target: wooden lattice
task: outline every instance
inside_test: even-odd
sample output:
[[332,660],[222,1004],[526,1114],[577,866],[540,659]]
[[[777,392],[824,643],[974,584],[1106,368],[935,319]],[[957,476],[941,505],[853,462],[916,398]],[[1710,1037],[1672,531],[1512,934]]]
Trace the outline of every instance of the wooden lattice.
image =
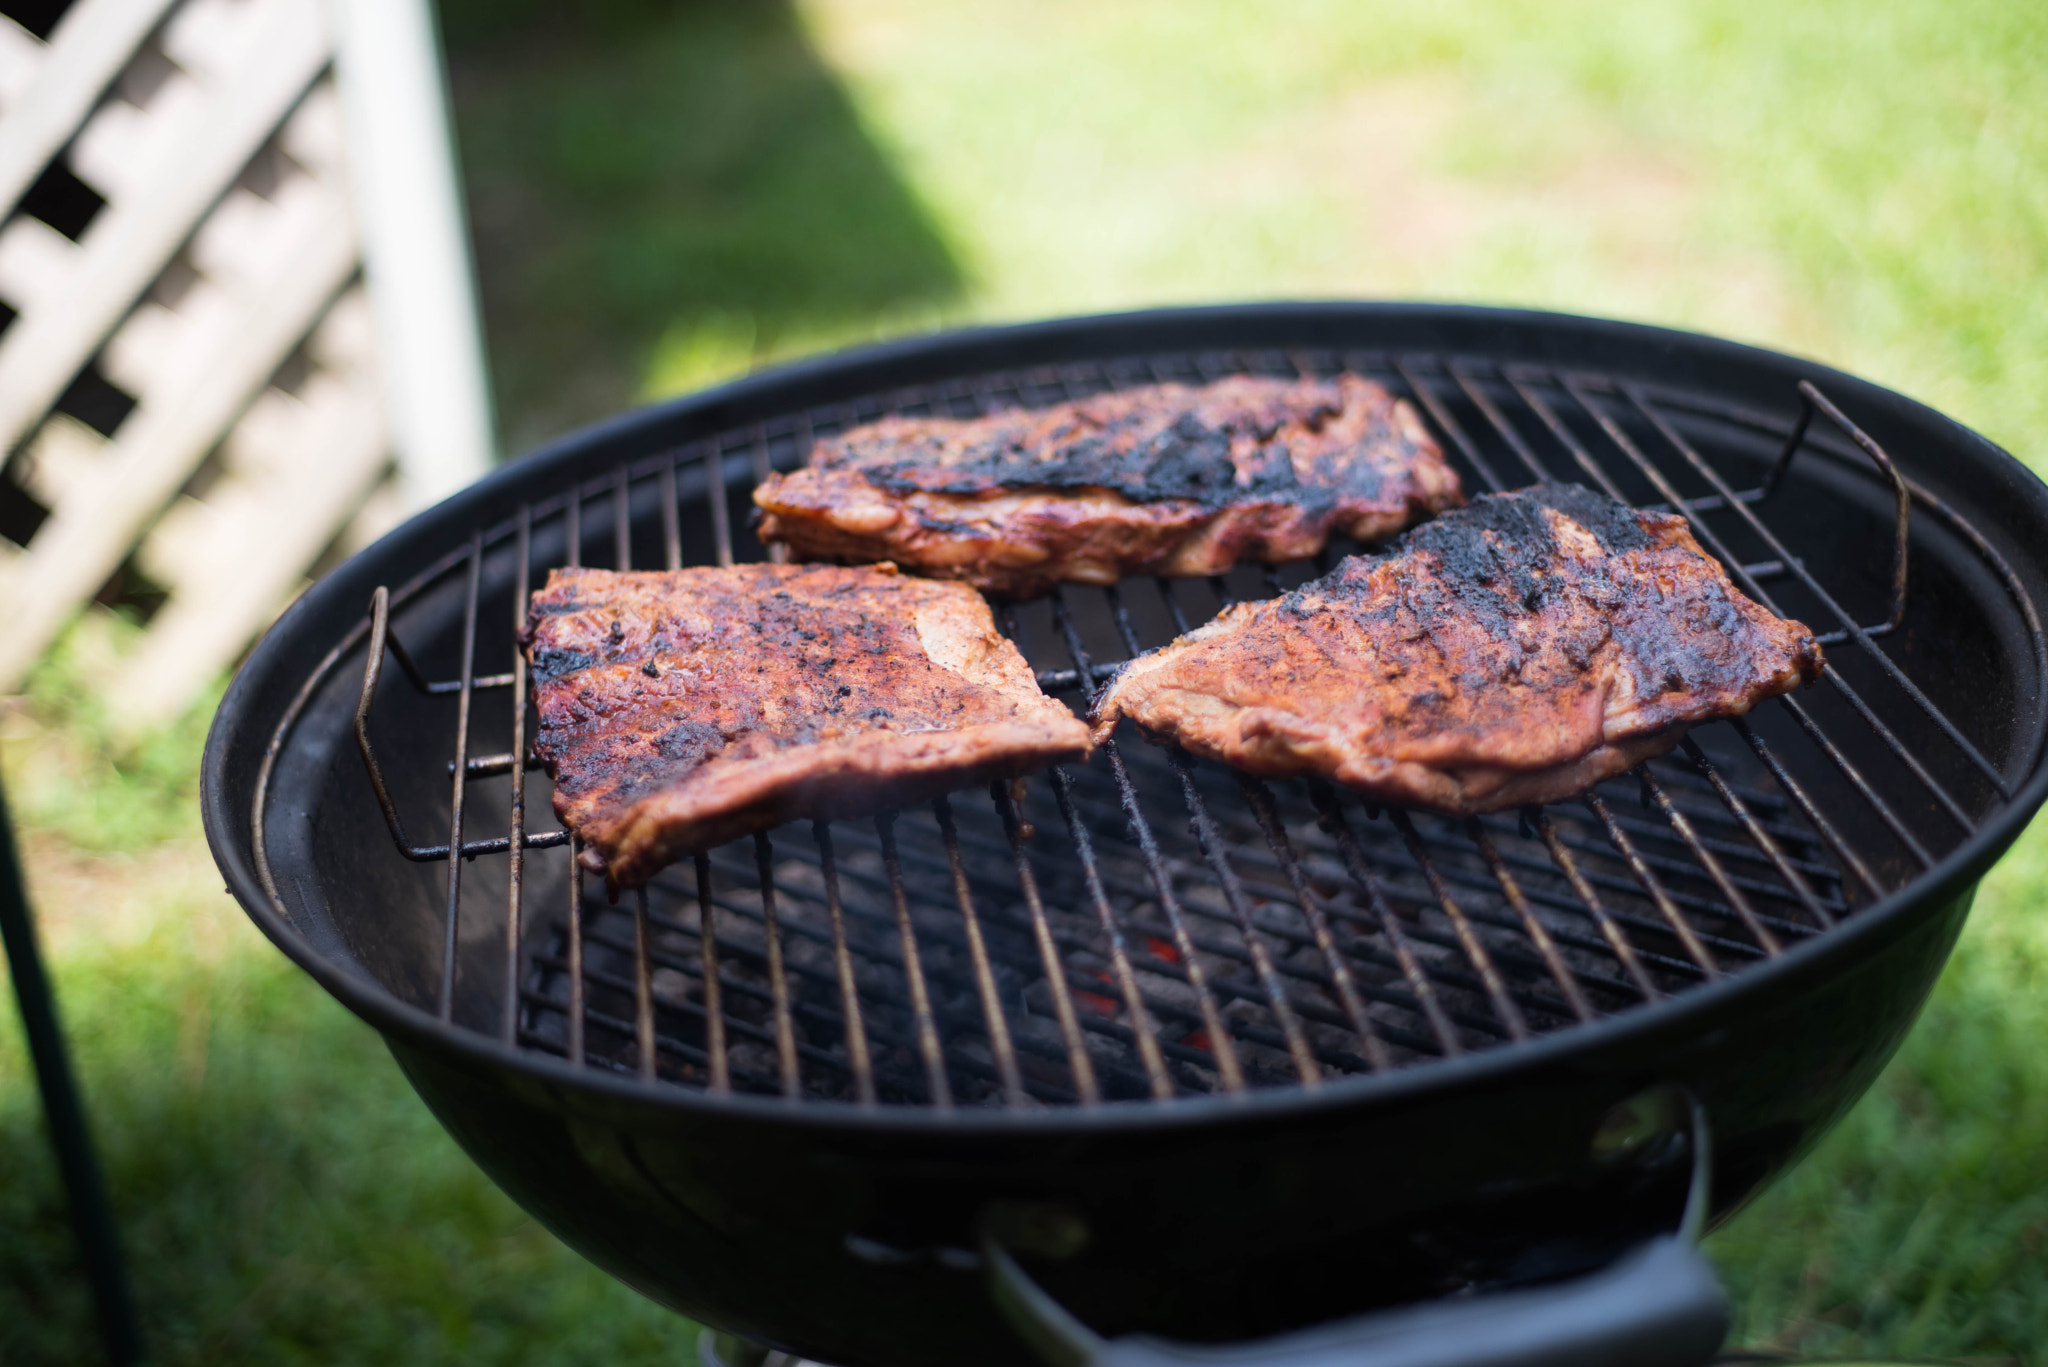
[[[390,431],[349,175],[345,122],[322,0],[77,0],[44,40],[3,19],[0,23],[0,261],[0,300],[17,315],[0,335],[0,440],[16,505],[48,510],[38,526],[0,547],[0,594],[10,625],[0,636],[0,693],[15,689],[62,629],[126,566],[168,592],[137,649],[105,687],[119,715],[141,726],[175,716],[267,623],[331,545],[363,540],[396,515]],[[33,211],[64,196],[105,201],[82,225],[49,223]]]

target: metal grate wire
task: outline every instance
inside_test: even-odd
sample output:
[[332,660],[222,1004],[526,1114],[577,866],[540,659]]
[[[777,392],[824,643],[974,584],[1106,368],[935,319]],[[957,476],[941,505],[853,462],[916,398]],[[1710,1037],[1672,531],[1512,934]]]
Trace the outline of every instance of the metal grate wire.
[[[448,866],[439,1014],[455,1019],[468,859],[507,856],[496,1035],[506,1044],[668,1085],[870,1106],[1081,1106],[1297,1086],[1511,1044],[1681,993],[1771,958],[1833,926],[1931,864],[2012,791],[2008,780],[1880,644],[1904,612],[1863,626],[1758,514],[1818,416],[1874,461],[1899,494],[1901,553],[1909,488],[1870,439],[1810,384],[1789,421],[1613,378],[1468,358],[1304,354],[1160,356],[978,377],[790,416],[610,470],[520,510],[371,608],[357,738],[399,852]],[[1751,718],[1697,729],[1679,750],[1570,802],[1465,820],[1376,807],[1320,782],[1265,783],[1119,733],[1091,761],[874,819],[764,832],[667,870],[623,908],[588,897],[567,832],[529,829],[527,664],[513,644],[506,673],[477,675],[481,585],[489,557],[511,555],[514,618],[522,615],[544,541],[572,566],[605,542],[619,568],[635,566],[635,499],[653,500],[664,566],[706,545],[718,565],[735,562],[732,497],[804,457],[816,436],[892,412],[970,414],[1152,381],[1206,381],[1232,373],[1365,374],[1413,400],[1468,479],[1494,490],[1549,477],[1586,480],[1618,498],[1679,511],[1752,598],[1834,624],[1825,640],[1859,657],[1853,684],[1832,654],[1819,696],[1777,699]],[[1002,608],[1001,619],[1052,691],[1082,704],[1113,666],[1242,596],[1275,593],[1329,567],[1331,557],[1206,581],[1135,581]],[[388,650],[424,708],[453,703],[445,843],[414,844],[386,785],[367,721]],[[452,575],[465,585],[459,677],[431,681],[392,630],[392,613]],[[1738,490],[1698,446],[1703,422],[1783,439],[1782,458],[1759,486]],[[481,690],[514,689],[507,752],[472,754],[471,703]],[[465,825],[478,783],[507,778],[508,834],[474,838]],[[527,905],[535,856],[567,860],[565,904]],[[2010,568],[1924,490],[1910,489],[1913,506],[1963,533],[2009,587]],[[1898,775],[1868,773],[1872,742],[1897,762]],[[1908,820],[1923,808],[1943,814],[1952,830]],[[686,473],[706,494],[682,502]]]

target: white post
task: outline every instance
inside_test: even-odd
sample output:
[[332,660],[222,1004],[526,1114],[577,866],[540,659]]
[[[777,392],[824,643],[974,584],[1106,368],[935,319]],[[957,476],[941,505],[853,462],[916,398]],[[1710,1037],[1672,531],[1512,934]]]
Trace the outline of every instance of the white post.
[[438,44],[428,0],[329,0],[364,260],[402,492],[408,511],[426,507],[482,476],[494,461],[490,401],[469,250]]

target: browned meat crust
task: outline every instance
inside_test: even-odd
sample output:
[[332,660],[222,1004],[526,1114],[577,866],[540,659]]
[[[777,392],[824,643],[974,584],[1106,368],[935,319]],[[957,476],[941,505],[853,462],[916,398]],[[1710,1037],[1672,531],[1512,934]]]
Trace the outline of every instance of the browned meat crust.
[[1480,500],[1403,536],[1385,556],[1347,558],[1333,573],[1274,600],[1232,607],[1212,623],[1128,664],[1095,703],[1098,740],[1124,715],[1154,735],[1263,776],[1325,775],[1377,798],[1457,813],[1475,813],[1567,797],[1674,746],[1691,724],[1734,715],[1819,677],[1823,653],[1805,625],[1775,617],[1734,589],[1721,565],[1701,551],[1681,517],[1641,513],[1574,485],[1548,485]]
[[968,586],[901,577],[890,564],[864,568],[758,565],[657,572],[557,569],[532,601],[527,637],[540,725],[535,749],[554,779],[554,810],[586,844],[585,861],[616,889],[639,886],[674,858],[786,820],[872,813],[1089,753],[1088,728],[1063,705],[1043,694],[1017,649],[995,630],[988,605]]
[[1374,542],[1463,500],[1459,480],[1410,406],[1374,383],[1347,374],[1328,381],[1236,377],[1198,388],[1163,383],[1035,410],[1010,410],[975,419],[889,417],[820,443],[808,469],[772,477],[755,490],[762,539],[785,542],[802,557],[855,562],[888,559],[921,574],[964,580],[992,592],[1027,598],[1063,582],[1111,584],[1130,574],[1202,575],[1222,572],[1243,559],[1276,562],[1317,554],[1334,531]]

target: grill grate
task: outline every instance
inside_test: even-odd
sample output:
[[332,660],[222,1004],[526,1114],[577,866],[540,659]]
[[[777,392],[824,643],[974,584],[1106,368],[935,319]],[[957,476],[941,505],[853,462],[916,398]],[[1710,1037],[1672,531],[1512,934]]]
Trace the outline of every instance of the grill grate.
[[[2012,791],[2006,778],[1878,643],[1904,622],[1908,502],[1968,542],[2030,617],[2010,571],[1980,537],[1894,470],[1884,453],[1811,384],[1790,421],[1628,381],[1471,359],[1304,354],[1164,356],[962,380],[758,425],[602,474],[483,531],[394,596],[379,588],[369,622],[357,738],[393,837],[406,857],[448,868],[439,1015],[457,1020],[458,979],[496,975],[494,1033],[508,1045],[704,1091],[933,1107],[1067,1105],[1297,1086],[1510,1044],[1680,993],[1784,953],[1927,869]],[[1346,368],[1412,397],[1473,486],[1502,490],[1538,478],[1574,478],[1638,505],[1680,510],[1752,598],[1826,630],[1832,652],[1824,686],[1698,731],[1676,751],[1571,802],[1463,821],[1372,806],[1319,782],[1265,782],[1141,742],[1127,727],[1090,762],[868,821],[785,828],[701,854],[618,907],[589,896],[565,831],[528,829],[528,707],[510,707],[508,751],[473,754],[472,701],[491,689],[526,698],[526,663],[510,645],[509,672],[477,673],[485,563],[508,556],[515,622],[550,547],[556,562],[676,567],[701,533],[721,565],[736,555],[731,498],[804,455],[815,435],[892,412],[972,414],[1003,404],[1043,404],[1135,382],[1209,380],[1234,371],[1329,374]],[[1002,608],[1001,620],[1052,691],[1080,702],[1113,666],[1245,597],[1270,595],[1327,569],[1336,550],[1316,561],[1195,581],[1133,581]],[[1761,516],[1796,453],[1820,447],[1841,464],[1860,448],[1889,483],[1897,516],[1886,622],[1864,626]],[[452,707],[446,843],[414,844],[384,778],[368,723],[388,647],[421,707]],[[465,585],[459,677],[430,680],[392,628],[392,613],[450,579]],[[502,929],[488,961],[463,950],[488,910],[463,882],[473,857],[506,858]],[[1761,482],[1741,490],[1702,451],[1716,431],[1784,443]],[[476,838],[465,825],[472,794],[503,779],[507,833]],[[561,895],[527,905],[536,868],[562,879]],[[658,513],[661,557],[633,539]],[[705,496],[678,500],[687,474]]]

